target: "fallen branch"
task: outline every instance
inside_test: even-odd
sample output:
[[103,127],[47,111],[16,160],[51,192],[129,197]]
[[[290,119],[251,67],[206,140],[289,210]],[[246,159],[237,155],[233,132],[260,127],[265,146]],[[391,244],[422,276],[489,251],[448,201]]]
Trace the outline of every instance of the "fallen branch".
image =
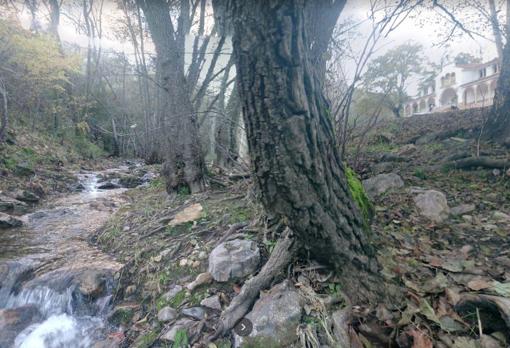
[[278,241],[269,259],[258,274],[246,282],[239,293],[221,315],[219,324],[214,335],[209,339],[213,340],[222,335],[234,327],[239,320],[248,312],[259,295],[260,291],[268,287],[274,278],[280,274],[291,261],[297,250],[298,246],[292,235],[290,230],[286,229],[283,235]]
[[457,169],[467,169],[465,170],[474,169],[480,167],[494,169],[501,169],[510,168],[510,162],[505,160],[492,159],[488,157],[472,157],[449,162],[446,166]]
[[230,227],[226,233],[217,241],[216,246],[217,246],[227,240],[227,238],[231,236],[232,234],[245,227],[249,225],[248,224],[247,222],[239,222],[241,223],[236,223],[230,226]]

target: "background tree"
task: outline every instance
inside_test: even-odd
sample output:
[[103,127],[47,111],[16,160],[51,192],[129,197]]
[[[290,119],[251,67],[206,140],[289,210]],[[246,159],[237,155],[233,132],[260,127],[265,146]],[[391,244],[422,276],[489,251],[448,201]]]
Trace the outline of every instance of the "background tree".
[[399,46],[376,58],[369,63],[367,70],[363,77],[364,81],[364,88],[368,91],[375,93],[381,93],[385,95],[384,101],[392,111],[397,118],[401,117],[404,105],[408,98],[407,91],[412,77],[419,74],[423,68],[424,58],[422,54],[423,47],[419,44],[407,43]]
[[458,65],[467,64],[477,63],[481,63],[481,58],[478,58],[469,53],[463,52],[461,52],[456,55],[454,59],[454,63]]

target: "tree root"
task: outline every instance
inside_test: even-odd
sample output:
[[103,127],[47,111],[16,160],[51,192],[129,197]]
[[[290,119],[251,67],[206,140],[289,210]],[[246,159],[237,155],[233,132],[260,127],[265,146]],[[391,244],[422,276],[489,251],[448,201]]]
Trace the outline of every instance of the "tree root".
[[210,339],[212,340],[226,333],[235,326],[238,321],[249,311],[251,307],[258,297],[260,291],[268,287],[276,276],[280,274],[285,267],[291,262],[298,248],[296,241],[293,237],[290,230],[286,229],[283,235],[278,241],[269,259],[258,274],[246,282],[243,286],[240,293],[236,296],[228,307],[221,315],[219,324],[214,335]]
[[494,159],[487,157],[472,157],[449,162],[447,165],[447,167],[458,169],[467,169],[465,170],[473,169],[479,167],[487,168],[492,169],[501,169],[510,168],[510,161]]

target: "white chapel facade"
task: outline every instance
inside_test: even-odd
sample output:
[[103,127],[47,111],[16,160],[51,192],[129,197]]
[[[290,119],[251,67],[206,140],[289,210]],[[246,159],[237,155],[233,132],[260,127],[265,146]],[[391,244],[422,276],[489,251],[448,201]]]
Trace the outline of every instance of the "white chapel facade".
[[499,62],[497,58],[484,63],[462,64],[451,64],[444,67],[434,80],[434,85],[431,85],[419,91],[418,96],[408,101],[405,106],[403,114],[407,117],[417,114],[426,114],[426,113],[447,111],[453,109],[467,109],[492,105],[499,75]]

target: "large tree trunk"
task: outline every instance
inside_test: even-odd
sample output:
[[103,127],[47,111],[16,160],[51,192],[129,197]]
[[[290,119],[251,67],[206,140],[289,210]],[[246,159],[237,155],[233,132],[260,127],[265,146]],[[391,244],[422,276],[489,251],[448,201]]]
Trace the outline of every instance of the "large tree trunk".
[[[501,62],[500,74],[498,81],[492,109],[488,120],[486,137],[490,140],[510,146],[510,62],[510,45],[507,38],[507,42],[503,50],[503,56]],[[506,30],[508,39],[510,32],[510,21],[509,14],[507,11],[507,25]],[[510,1],[507,1],[507,7],[510,7]],[[510,8],[506,10],[510,12]]]
[[[308,256],[332,266],[339,271],[344,280],[343,287],[347,295],[355,301],[374,300],[382,291],[382,286],[373,282],[379,280],[374,253],[360,214],[351,196],[340,157],[337,151],[332,125],[328,117],[329,107],[322,90],[323,73],[321,64],[317,64],[317,58],[325,55],[325,46],[320,52],[314,52],[312,43],[324,40],[309,36],[331,31],[325,30],[311,30],[310,20],[318,20],[310,11],[310,1],[301,0],[289,1],[231,1],[226,5],[233,22],[233,46],[236,64],[238,89],[241,100],[254,174],[265,209],[280,218],[294,233]],[[332,0],[314,2],[314,8],[331,9]],[[345,1],[340,0],[342,6],[336,6],[336,19]]]
[[162,117],[165,119],[166,151],[163,173],[166,179],[167,192],[172,193],[187,187],[190,192],[199,192],[205,188],[205,166],[198,136],[198,127],[196,115],[192,105],[189,88],[184,73],[184,63],[182,45],[176,38],[176,34],[170,16],[168,3],[163,0],[153,0],[149,1],[137,0],[140,6],[144,12],[155,47],[160,69],[160,88],[162,89],[164,98],[161,102]]
[[8,111],[8,107],[7,92],[5,84],[1,78],[0,79],[0,93],[2,96],[2,115],[0,129],[0,143],[5,141],[9,122]]

